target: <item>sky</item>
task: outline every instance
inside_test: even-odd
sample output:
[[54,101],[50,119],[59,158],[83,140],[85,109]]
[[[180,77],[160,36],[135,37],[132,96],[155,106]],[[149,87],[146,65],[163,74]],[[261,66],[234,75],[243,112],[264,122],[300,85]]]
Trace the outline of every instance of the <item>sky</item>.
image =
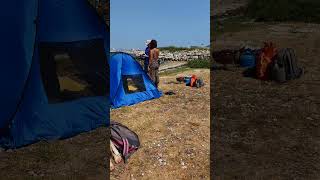
[[145,49],[145,41],[148,39],[156,39],[158,42],[158,47],[170,46],[171,45],[182,47],[208,45],[210,41],[210,0],[110,0],[110,24],[111,48],[122,49]]

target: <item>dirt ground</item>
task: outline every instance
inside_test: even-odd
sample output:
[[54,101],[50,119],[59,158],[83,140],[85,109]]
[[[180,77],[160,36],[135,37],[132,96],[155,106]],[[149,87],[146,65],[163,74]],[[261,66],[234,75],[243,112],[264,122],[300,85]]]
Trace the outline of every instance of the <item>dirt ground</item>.
[[84,133],[69,139],[50,142],[41,142],[22,148],[15,150],[11,150],[4,152],[0,152],[0,179],[90,179],[94,180],[99,179],[105,179],[107,175],[107,161],[106,152],[107,154],[106,140],[107,128],[101,128],[88,133]]
[[233,10],[246,5],[248,1],[249,0],[211,0],[210,9],[211,10],[210,12],[211,16],[218,15],[220,15],[230,10]]
[[[195,69],[185,71],[178,74],[166,74],[161,76],[160,88],[164,93],[170,90],[174,91],[176,95],[165,95],[161,98],[141,103],[133,106],[120,108],[111,112],[112,119],[121,123],[127,126],[138,134],[141,142],[141,147],[131,158],[127,164],[120,164],[116,166],[116,170],[111,173],[111,179],[118,179],[122,180],[133,179],[159,179],[163,180],[182,179],[209,179],[209,144],[210,140],[209,89],[209,69]],[[190,75],[195,74],[203,78],[206,85],[201,88],[191,88],[182,84],[177,84],[175,77],[180,76]]]
[[223,34],[215,38],[213,45],[216,50],[236,47],[243,43],[253,46],[262,46],[263,41],[273,41],[280,48],[290,47],[295,49],[299,64],[306,69],[306,73],[302,78],[282,84],[271,82],[262,82],[256,79],[242,77],[242,68],[235,68],[230,71],[212,71],[211,76],[211,96],[212,120],[211,131],[213,135],[212,158],[213,162],[212,173],[217,179],[250,179],[320,179],[320,70],[319,60],[320,48],[320,25],[299,23],[285,23],[277,24],[254,23],[248,24],[251,28]]

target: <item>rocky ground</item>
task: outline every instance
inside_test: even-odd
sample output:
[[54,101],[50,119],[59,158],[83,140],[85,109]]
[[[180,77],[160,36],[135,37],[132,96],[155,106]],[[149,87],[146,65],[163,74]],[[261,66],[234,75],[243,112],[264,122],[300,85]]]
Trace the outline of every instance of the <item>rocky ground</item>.
[[244,69],[236,68],[230,71],[212,71],[211,96],[212,120],[211,131],[214,143],[212,147],[213,155],[212,174],[218,179],[320,179],[320,172],[320,142],[320,67],[318,62],[320,51],[320,25],[315,24],[295,23],[264,23],[242,22],[251,28],[239,28],[235,26],[233,32],[225,32],[215,38],[214,45],[215,50],[239,47],[242,43],[261,48],[263,41],[272,41],[280,48],[290,47],[296,49],[299,65],[305,68],[306,73],[302,78],[282,84],[271,82],[264,82],[251,78],[246,78],[241,75]]
[[[200,59],[209,59],[210,57],[210,49],[208,48],[199,49],[201,48],[197,49],[179,50],[173,51],[161,50],[159,55],[159,59],[162,61],[188,61]],[[144,55],[144,50],[128,50],[124,52],[131,54],[136,57],[140,59],[143,59]]]
[[[137,133],[141,141],[141,147],[131,158],[127,164],[120,164],[116,166],[116,170],[111,173],[111,179],[159,179],[163,180],[180,179],[209,179],[209,143],[210,139],[209,134],[210,130],[209,109],[209,70],[196,69],[173,74],[161,75],[160,88],[164,93],[171,89],[176,95],[165,95],[159,99],[144,102],[133,106],[120,108],[111,112],[113,120],[120,122],[129,127]],[[195,74],[203,78],[206,84],[204,87],[198,89],[189,87],[176,82],[176,77],[181,76],[190,75]]]

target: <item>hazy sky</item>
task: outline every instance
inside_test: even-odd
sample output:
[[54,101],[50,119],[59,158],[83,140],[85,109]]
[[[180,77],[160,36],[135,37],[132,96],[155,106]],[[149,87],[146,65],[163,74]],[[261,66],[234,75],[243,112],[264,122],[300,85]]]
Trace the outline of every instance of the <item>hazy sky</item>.
[[135,0],[110,0],[110,11],[111,43],[111,48],[123,48],[127,49],[136,48],[144,48],[144,44],[145,40],[155,38],[158,42],[158,46],[164,46],[173,45],[178,46],[209,45],[210,39],[210,0]]

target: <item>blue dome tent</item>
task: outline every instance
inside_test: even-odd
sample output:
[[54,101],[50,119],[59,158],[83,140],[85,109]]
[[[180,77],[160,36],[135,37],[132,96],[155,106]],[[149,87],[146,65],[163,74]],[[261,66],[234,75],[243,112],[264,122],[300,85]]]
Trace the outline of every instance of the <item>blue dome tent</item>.
[[[83,62],[81,51],[82,47],[92,43],[99,42],[102,47],[100,51],[104,54],[104,60],[106,65],[101,71],[94,73],[95,75],[108,74],[107,60],[109,49],[109,33],[106,25],[102,18],[100,18],[94,8],[90,6],[87,0],[12,0],[10,1],[4,1],[1,6],[0,17],[2,25],[0,29],[1,43],[0,51],[1,55],[0,78],[1,85],[0,94],[0,146],[6,148],[16,148],[28,145],[42,140],[61,139],[70,137],[109,124],[109,112],[110,108],[107,89],[105,95],[81,98],[71,101],[60,103],[49,103],[41,73],[40,61],[43,61],[39,55],[41,51],[40,45],[44,44],[57,47],[67,47],[73,49],[73,54]],[[105,83],[108,83],[105,77]]]
[[110,101],[112,108],[118,108],[123,106],[127,106],[135,104],[148,100],[161,97],[161,92],[157,89],[152,81],[142,68],[138,61],[136,61],[134,57],[129,54],[121,52],[116,53],[111,53],[109,62],[110,70],[110,84],[112,85],[110,88]]

